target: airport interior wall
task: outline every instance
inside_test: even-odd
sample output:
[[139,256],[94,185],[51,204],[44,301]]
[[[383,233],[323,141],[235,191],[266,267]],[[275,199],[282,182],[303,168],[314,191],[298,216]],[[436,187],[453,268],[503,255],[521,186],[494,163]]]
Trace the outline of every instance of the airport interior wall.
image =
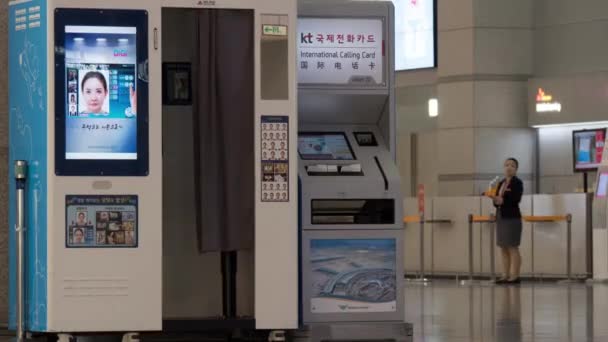
[[[489,178],[502,173],[502,159],[508,154],[519,158],[524,170],[527,193],[539,192],[552,194],[581,191],[583,187],[582,175],[573,173],[571,160],[572,142],[570,132],[574,129],[593,128],[587,125],[569,128],[542,128],[538,134],[528,127],[528,96],[527,81],[534,77],[581,77],[608,70],[608,48],[596,42],[604,40],[608,22],[608,3],[601,1],[536,0],[532,1],[467,0],[463,1],[438,0],[438,18],[439,64],[438,69],[397,73],[398,153],[404,194],[415,194],[416,184],[424,184],[428,195],[475,195],[488,184]],[[440,110],[439,117],[428,117],[427,101],[432,97],[438,97]],[[588,184],[593,185],[595,174],[590,172]],[[580,120],[575,112],[568,122]],[[598,117],[593,121],[605,121],[606,117]]]
[[[533,180],[539,177],[538,192],[553,194],[578,191],[582,186],[582,176],[572,172],[569,154],[571,150],[570,128],[542,129],[538,135],[527,124],[528,78],[582,75],[608,70],[608,46],[603,43],[608,27],[608,2],[601,0],[574,1],[568,0],[512,0],[438,0],[439,68],[397,74],[398,148],[398,162],[403,180],[403,193],[410,195],[415,192],[416,184],[425,184],[427,196],[461,196],[477,194],[493,176],[501,173],[502,159],[509,154],[520,158],[528,194],[537,188]],[[0,180],[0,241],[0,324],[7,321],[7,220],[8,117],[7,50],[8,0],[0,0]],[[439,97],[440,113],[438,118],[428,118],[427,103],[430,97]],[[209,297],[196,303],[208,303],[214,312],[220,307],[219,297]],[[252,304],[244,302],[249,296],[242,294],[243,311],[250,311]],[[169,242],[177,244],[182,237],[170,233]],[[175,109],[175,115],[187,116],[187,109]],[[416,246],[417,234],[406,240]],[[219,289],[219,284],[207,282],[214,290]],[[201,314],[201,312],[179,312],[173,314]],[[187,31],[179,27],[181,35]],[[595,176],[590,174],[590,185]],[[412,203],[407,209],[416,208]]]

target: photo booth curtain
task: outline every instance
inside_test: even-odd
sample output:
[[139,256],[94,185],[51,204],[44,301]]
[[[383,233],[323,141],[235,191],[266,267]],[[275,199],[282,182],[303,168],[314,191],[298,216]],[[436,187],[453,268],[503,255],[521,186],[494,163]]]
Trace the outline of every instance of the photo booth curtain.
[[254,18],[252,10],[211,10],[197,10],[197,28],[195,62],[193,66],[194,95],[193,104],[193,125],[194,133],[196,204],[197,212],[196,221],[199,252],[233,251],[253,248],[254,230],[254,193],[255,189],[254,136]]

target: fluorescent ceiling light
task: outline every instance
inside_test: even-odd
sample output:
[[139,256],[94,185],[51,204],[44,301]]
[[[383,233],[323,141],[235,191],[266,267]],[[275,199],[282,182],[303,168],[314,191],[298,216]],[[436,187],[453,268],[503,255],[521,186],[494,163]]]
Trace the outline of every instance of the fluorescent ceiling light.
[[430,98],[428,102],[428,113],[429,117],[437,117],[439,113],[438,103],[438,99],[434,98]]
[[570,123],[548,124],[534,125],[531,127],[536,128],[546,128],[567,127],[586,126],[599,125],[604,125],[608,126],[608,121],[593,121],[589,122],[578,122]]
[[99,42],[105,42],[108,40],[105,38],[97,38],[96,41]]

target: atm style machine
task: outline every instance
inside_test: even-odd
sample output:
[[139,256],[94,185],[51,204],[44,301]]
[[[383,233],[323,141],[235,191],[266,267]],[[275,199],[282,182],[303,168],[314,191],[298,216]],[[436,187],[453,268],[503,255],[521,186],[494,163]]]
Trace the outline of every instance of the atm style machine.
[[410,341],[412,328],[404,322],[402,200],[399,175],[395,160],[395,130],[393,35],[393,4],[387,1],[300,1],[298,12],[298,95],[299,129],[298,139],[301,217],[301,319],[311,341],[339,341],[378,340]]
[[[162,331],[180,324],[193,332],[212,316],[225,318],[208,325],[215,327],[245,322],[245,328],[263,330],[297,329],[298,323],[298,226],[296,150],[297,123],[295,57],[296,0],[15,0],[9,4],[10,210],[10,327],[16,329],[20,340],[29,334],[58,335],[65,341],[71,334]],[[184,72],[176,62],[195,62],[196,49],[186,32],[194,35],[196,17],[200,31],[218,39],[197,41],[226,43],[213,63],[221,63],[233,56],[252,56],[240,64],[248,66],[249,81],[240,80],[225,64],[212,80],[227,90],[248,86],[247,96],[238,96],[249,115],[238,123],[251,125],[225,132],[212,131],[227,139],[221,146],[243,147],[251,164],[245,177],[233,177],[223,184],[239,184],[250,190],[247,219],[251,230],[245,251],[232,246],[217,249],[238,249],[239,287],[230,281],[222,282],[219,251],[209,251],[212,241],[229,241],[220,232],[210,238],[203,232],[203,247],[197,247],[196,214],[193,173],[220,169],[225,176],[227,169],[218,165],[193,166],[193,107],[181,106],[189,99],[188,76],[193,80],[191,94],[206,81],[204,73]],[[228,291],[250,301],[236,307],[231,296],[228,312],[222,312],[222,299]],[[251,32],[240,36],[245,42],[236,48],[224,36],[239,28]],[[170,32],[178,36],[179,47],[170,47]],[[215,156],[222,162],[231,161],[232,153]],[[163,107],[163,94],[174,100]],[[221,23],[219,29],[207,25],[210,21]],[[237,134],[239,146],[228,141]],[[206,176],[207,185],[220,183]],[[250,140],[238,133],[242,128]],[[201,139],[211,136],[203,130]],[[268,183],[277,188],[269,192]],[[273,139],[261,138],[270,133]]]

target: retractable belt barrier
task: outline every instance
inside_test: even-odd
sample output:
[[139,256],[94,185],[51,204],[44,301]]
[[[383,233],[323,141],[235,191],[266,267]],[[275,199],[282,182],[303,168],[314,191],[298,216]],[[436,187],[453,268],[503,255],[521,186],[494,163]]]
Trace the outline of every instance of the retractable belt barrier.
[[[403,218],[403,222],[406,226],[408,224],[419,223],[420,227],[420,235],[419,233],[420,241],[420,255],[419,259],[420,265],[420,273],[419,280],[425,282],[429,281],[425,277],[425,268],[424,237],[424,226],[426,222],[431,224],[435,223],[440,224],[446,224],[452,223],[452,220],[446,219],[431,219],[425,220],[424,217],[417,215],[413,215],[411,216],[406,216]],[[431,244],[433,245],[433,240],[431,240]],[[432,245],[432,252],[434,249]]]
[[[544,223],[567,222],[567,278],[566,283],[572,280],[572,214],[567,214],[565,215],[537,216],[522,216],[523,221],[531,223]],[[488,216],[483,216],[468,214],[469,230],[469,282],[473,283],[473,224],[478,223],[482,224],[485,223],[496,223],[496,219],[494,215]],[[490,246],[490,251],[491,277],[493,281],[496,277],[495,268],[495,230],[494,228],[490,235],[491,239]],[[534,261],[534,247],[532,247],[532,258]],[[482,249],[480,241],[480,254]],[[482,256],[480,255],[480,264],[481,262]]]
[[[538,216],[523,216],[522,219],[526,222],[533,223],[548,223],[567,222],[567,251],[566,255],[567,269],[567,279],[565,282],[572,282],[572,214],[567,214],[565,215]],[[534,262],[534,242],[532,248],[532,259]]]
[[[475,223],[483,224],[484,223],[495,223],[496,221],[494,215],[485,216],[469,214],[468,217],[469,228],[468,231],[468,245],[469,249],[468,253],[469,261],[469,279],[468,281],[471,285],[473,282],[473,270],[474,266],[473,257],[473,227]],[[495,280],[495,257],[494,228],[490,234],[491,240],[490,248],[491,270],[491,280]],[[480,273],[482,269],[481,263],[483,259],[482,255],[482,236],[480,233]]]
[[[549,215],[543,216],[539,215],[533,216],[523,216],[522,220],[529,223],[548,223],[567,222],[567,278],[566,282],[572,281],[572,214],[565,215]],[[478,215],[468,214],[468,221],[469,225],[468,234],[468,282],[473,283],[474,273],[474,261],[473,255],[474,251],[473,244],[473,229],[475,224],[496,224],[496,217],[493,215]],[[426,220],[422,217],[417,215],[403,217],[403,223],[406,225],[411,225],[418,222],[420,226],[420,279],[426,281],[425,276],[425,265],[424,240],[425,242],[424,226],[426,223],[447,224],[452,223],[452,220],[444,219],[430,219]],[[495,227],[493,227],[490,237],[490,250],[491,280],[495,280],[496,276],[495,265]],[[482,244],[482,236],[480,233],[480,272],[482,268],[483,251]],[[532,258],[534,261],[534,244],[532,247]]]

